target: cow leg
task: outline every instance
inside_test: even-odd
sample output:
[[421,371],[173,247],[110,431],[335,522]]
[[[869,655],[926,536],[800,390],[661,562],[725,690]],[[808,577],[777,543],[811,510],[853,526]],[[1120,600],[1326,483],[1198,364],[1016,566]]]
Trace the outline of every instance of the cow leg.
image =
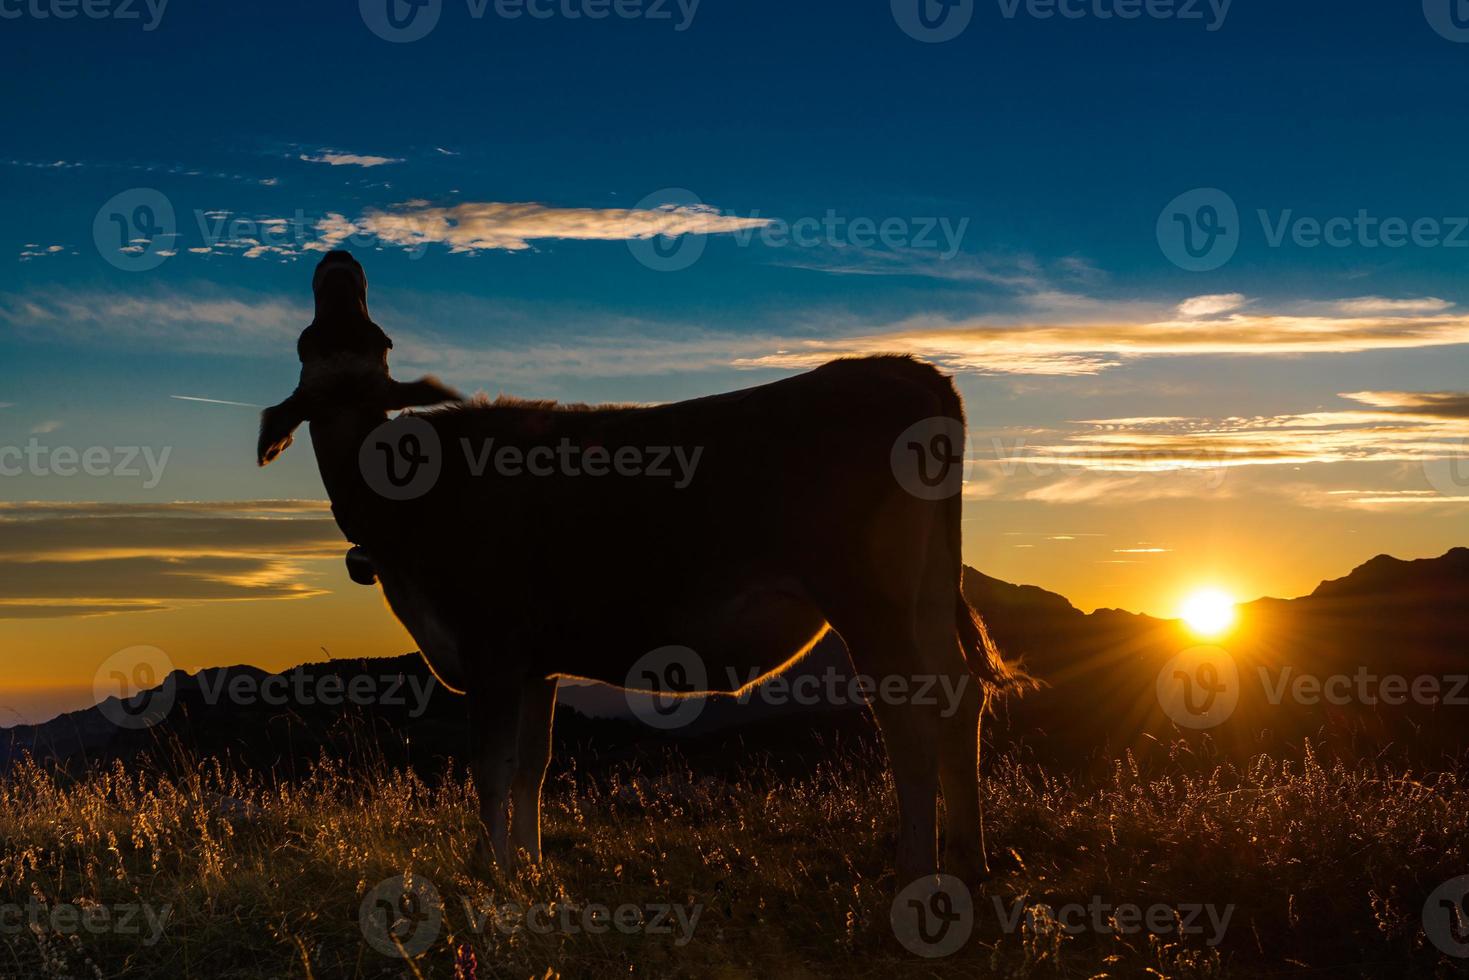
[[884,700],[881,694],[883,677],[894,676],[911,680],[923,671],[908,612],[899,612],[882,622],[860,628],[836,626],[847,644],[850,655],[859,674],[870,676],[879,683],[872,704],[890,762],[898,799],[899,826],[897,856],[898,888],[937,871],[936,807],[938,788],[938,761],[936,745],[940,735],[937,712],[932,706]]
[[501,869],[510,869],[513,856],[509,833],[510,789],[516,766],[522,687],[520,682],[506,678],[481,678],[468,693],[471,737],[471,764],[479,799],[482,828],[481,853],[488,849],[488,854]]
[[938,703],[933,709],[938,715],[939,736],[936,747],[945,813],[943,870],[973,887],[988,879],[978,772],[980,726],[985,694],[980,681],[972,675],[965,660],[955,622],[956,587],[942,565],[931,561],[925,576],[925,592],[916,616],[916,628],[924,666],[919,669],[939,679],[932,689]]
[[558,683],[557,678],[535,678],[525,682],[520,708],[516,767],[511,786],[512,813],[511,845],[517,853],[524,852],[530,862],[537,863],[541,859],[540,816],[540,799],[545,776],[552,754],[552,735]]
[[942,734],[939,743],[939,766],[945,810],[944,870],[974,888],[990,878],[984,843],[983,817],[978,774],[980,728],[984,697],[979,682],[966,671],[954,680],[962,693],[954,703],[948,703],[948,693],[942,695],[946,700],[941,710],[951,713],[941,719]]

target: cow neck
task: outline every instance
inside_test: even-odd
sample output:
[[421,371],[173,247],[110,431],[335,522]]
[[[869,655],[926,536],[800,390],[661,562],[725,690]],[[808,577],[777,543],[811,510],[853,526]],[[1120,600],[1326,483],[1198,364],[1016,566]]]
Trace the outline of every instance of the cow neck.
[[363,406],[328,409],[315,415],[310,422],[310,432],[321,477],[332,506],[333,513],[340,527],[349,540],[357,544],[370,545],[371,529],[379,524],[386,501],[367,484],[359,462],[360,452],[370,433],[388,419],[384,411]]

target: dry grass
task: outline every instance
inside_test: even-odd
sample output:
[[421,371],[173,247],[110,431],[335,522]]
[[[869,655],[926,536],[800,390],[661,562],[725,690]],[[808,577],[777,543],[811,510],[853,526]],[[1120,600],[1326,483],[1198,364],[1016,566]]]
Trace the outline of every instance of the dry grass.
[[[992,764],[986,787],[996,878],[976,899],[975,938],[964,952],[937,961],[915,958],[896,943],[888,926],[894,822],[885,767],[877,750],[849,749],[797,779],[755,764],[736,781],[697,776],[672,757],[644,772],[627,766],[599,779],[564,771],[547,787],[545,864],[513,881],[472,870],[472,785],[454,772],[433,784],[381,764],[351,771],[326,758],[295,783],[232,775],[211,762],[171,774],[120,765],[73,782],[26,764],[0,783],[0,903],[145,904],[172,912],[157,943],[111,932],[69,935],[50,926],[0,929],[0,977],[456,977],[496,977],[945,977],[1310,975],[1447,975],[1469,963],[1441,956],[1423,937],[1419,914],[1425,894],[1444,880],[1469,871],[1469,785],[1454,775],[1411,776],[1261,757],[1244,772],[1181,758],[1169,772],[1149,777],[1122,760],[1101,785],[1081,786],[1005,759]],[[518,903],[678,904],[702,909],[690,942],[673,935],[476,930],[469,912]],[[386,956],[366,944],[357,919],[362,898],[380,881],[405,872],[434,882],[448,911],[428,951],[410,960]],[[1202,934],[1067,934],[1046,909],[1097,897],[1111,903],[1236,906],[1221,944]],[[1030,908],[1013,931],[1003,929],[994,901]]]

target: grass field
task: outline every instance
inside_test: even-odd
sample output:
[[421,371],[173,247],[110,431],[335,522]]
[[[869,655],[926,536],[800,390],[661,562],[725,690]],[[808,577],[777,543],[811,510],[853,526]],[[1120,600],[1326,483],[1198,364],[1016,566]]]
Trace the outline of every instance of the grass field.
[[[1180,755],[1168,772],[1146,775],[1120,760],[1109,778],[1087,787],[1002,758],[987,763],[988,832],[995,878],[972,898],[972,938],[960,952],[932,960],[900,946],[890,926],[894,818],[885,766],[874,744],[858,742],[795,778],[756,761],[736,780],[695,775],[675,755],[590,776],[559,764],[545,795],[546,862],[514,880],[473,871],[473,786],[455,771],[429,784],[410,771],[325,760],[292,783],[230,774],[213,763],[111,769],[70,781],[25,764],[0,784],[0,977],[705,977],[1352,976],[1453,975],[1469,964],[1440,953],[1423,935],[1424,898],[1441,883],[1469,871],[1469,785],[1454,775],[1411,775],[1319,764],[1311,754],[1290,763],[1260,756],[1243,771]],[[394,946],[374,895],[397,896],[402,875],[416,894],[430,882],[441,902],[405,906]]]

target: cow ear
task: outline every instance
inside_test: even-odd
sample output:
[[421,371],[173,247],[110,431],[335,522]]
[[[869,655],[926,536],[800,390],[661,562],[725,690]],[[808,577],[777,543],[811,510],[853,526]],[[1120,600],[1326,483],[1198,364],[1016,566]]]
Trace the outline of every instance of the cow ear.
[[444,385],[431,375],[414,382],[391,381],[384,392],[382,409],[388,411],[410,408],[431,406],[449,402],[463,401],[463,397],[456,391]]
[[265,467],[292,444],[294,432],[305,419],[300,398],[295,393],[280,404],[262,411],[257,451],[258,466]]

